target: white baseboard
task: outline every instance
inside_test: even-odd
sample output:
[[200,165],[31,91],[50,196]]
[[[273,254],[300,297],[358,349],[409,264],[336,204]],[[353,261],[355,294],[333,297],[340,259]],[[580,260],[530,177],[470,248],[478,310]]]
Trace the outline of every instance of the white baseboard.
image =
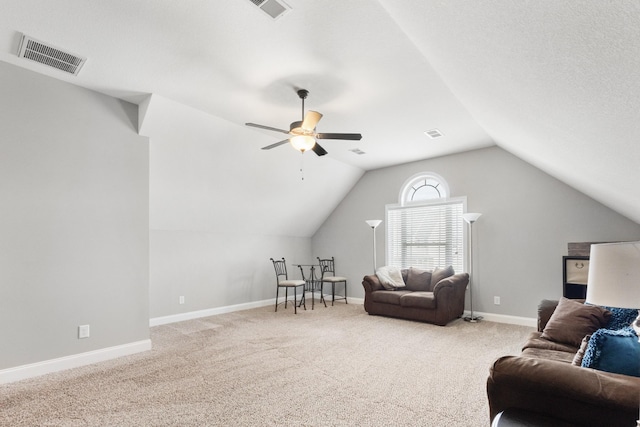
[[[533,318],[529,318],[516,316],[488,313],[474,311],[474,317],[482,317],[482,320],[494,322],[499,323],[504,323],[532,327],[537,328],[537,319]],[[465,310],[463,317],[471,315],[469,311]]]
[[275,299],[268,300],[265,300],[228,306],[219,307],[171,315],[152,318],[148,321],[151,327],[156,326],[173,323],[189,320],[221,314],[239,311],[271,305],[275,303]]
[[[214,308],[195,311],[159,317],[151,318],[149,322],[150,327],[173,323],[200,318],[255,308],[267,306],[275,304],[275,299],[268,299],[270,300],[265,300],[228,306]],[[364,299],[348,297],[348,303],[364,305]],[[329,304],[331,300],[331,295],[324,294],[324,298]]]
[[[228,313],[272,305],[275,303],[275,299],[272,299],[234,305],[189,312],[154,318],[150,319],[150,327],[178,322]],[[481,312],[474,311],[474,316],[480,316],[484,320],[493,322],[510,324],[533,327],[537,327],[537,319],[515,316]],[[358,298],[348,297],[349,304],[364,304],[364,298]],[[329,304],[332,296],[325,294],[325,299]],[[469,311],[465,310],[463,317],[470,315]],[[337,303],[345,303],[341,301]]]
[[152,346],[150,339],[131,343],[63,357],[11,368],[0,370],[0,384],[4,384],[42,375],[87,365],[104,361],[145,351],[151,350]]

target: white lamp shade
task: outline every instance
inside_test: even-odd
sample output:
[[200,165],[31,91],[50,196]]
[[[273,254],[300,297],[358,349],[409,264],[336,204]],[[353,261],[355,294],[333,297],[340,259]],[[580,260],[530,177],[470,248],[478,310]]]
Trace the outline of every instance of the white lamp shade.
[[464,213],[463,215],[462,213],[462,218],[468,223],[472,223],[478,220],[478,218],[483,214],[479,213]]
[[605,244],[597,244],[591,245],[588,276],[586,301],[595,305],[623,308],[640,309],[640,241]]
[[366,220],[366,223],[371,227],[375,229],[382,221],[383,220]]
[[323,115],[321,113],[314,111],[308,111],[305,116],[303,121],[300,127],[305,131],[309,132],[313,132],[317,124]]

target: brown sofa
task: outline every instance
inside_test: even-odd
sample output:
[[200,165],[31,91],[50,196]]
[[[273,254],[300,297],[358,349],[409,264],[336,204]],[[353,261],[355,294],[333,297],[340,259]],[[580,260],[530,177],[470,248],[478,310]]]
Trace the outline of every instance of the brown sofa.
[[571,365],[579,347],[575,345],[565,344],[545,339],[543,333],[559,301],[543,300],[538,309],[538,332],[532,332],[520,356],[506,356],[499,359],[491,367],[487,385],[487,391],[491,421],[501,412],[510,409],[522,410],[552,417],[558,421],[584,427],[597,426],[635,427],[639,414],[640,392],[640,378],[612,373]]
[[430,271],[412,269],[402,269],[402,275],[407,287],[396,290],[385,289],[376,275],[365,276],[362,283],[365,291],[364,308],[371,315],[380,315],[432,323],[443,326],[453,320],[462,316],[464,310],[465,292],[469,279],[468,273],[453,274],[453,269],[437,269]]

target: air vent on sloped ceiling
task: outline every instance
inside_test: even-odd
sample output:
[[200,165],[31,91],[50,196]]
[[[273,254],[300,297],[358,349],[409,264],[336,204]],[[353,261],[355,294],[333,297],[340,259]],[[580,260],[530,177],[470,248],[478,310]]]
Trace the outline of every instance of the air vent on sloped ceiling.
[[69,73],[73,75],[77,75],[87,59],[59,48],[33,38],[23,34],[21,40],[18,53],[19,57],[31,60],[56,69]]
[[438,138],[443,136],[443,134],[440,130],[436,129],[432,129],[424,132],[425,134],[426,135],[432,139]]
[[275,20],[282,16],[291,9],[288,5],[281,0],[248,0],[252,3],[257,6],[268,15]]

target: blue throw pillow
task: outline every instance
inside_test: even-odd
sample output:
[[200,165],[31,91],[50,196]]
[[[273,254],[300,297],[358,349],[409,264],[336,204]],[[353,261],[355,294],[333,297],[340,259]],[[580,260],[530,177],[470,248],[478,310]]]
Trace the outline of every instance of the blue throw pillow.
[[628,327],[620,330],[598,329],[591,337],[584,355],[581,366],[608,372],[640,377],[640,343],[636,334],[632,328]]
[[601,307],[611,312],[612,314],[607,325],[604,328],[612,330],[617,330],[625,328],[630,326],[634,320],[638,317],[638,310],[636,309],[619,308],[602,306],[604,307]]

